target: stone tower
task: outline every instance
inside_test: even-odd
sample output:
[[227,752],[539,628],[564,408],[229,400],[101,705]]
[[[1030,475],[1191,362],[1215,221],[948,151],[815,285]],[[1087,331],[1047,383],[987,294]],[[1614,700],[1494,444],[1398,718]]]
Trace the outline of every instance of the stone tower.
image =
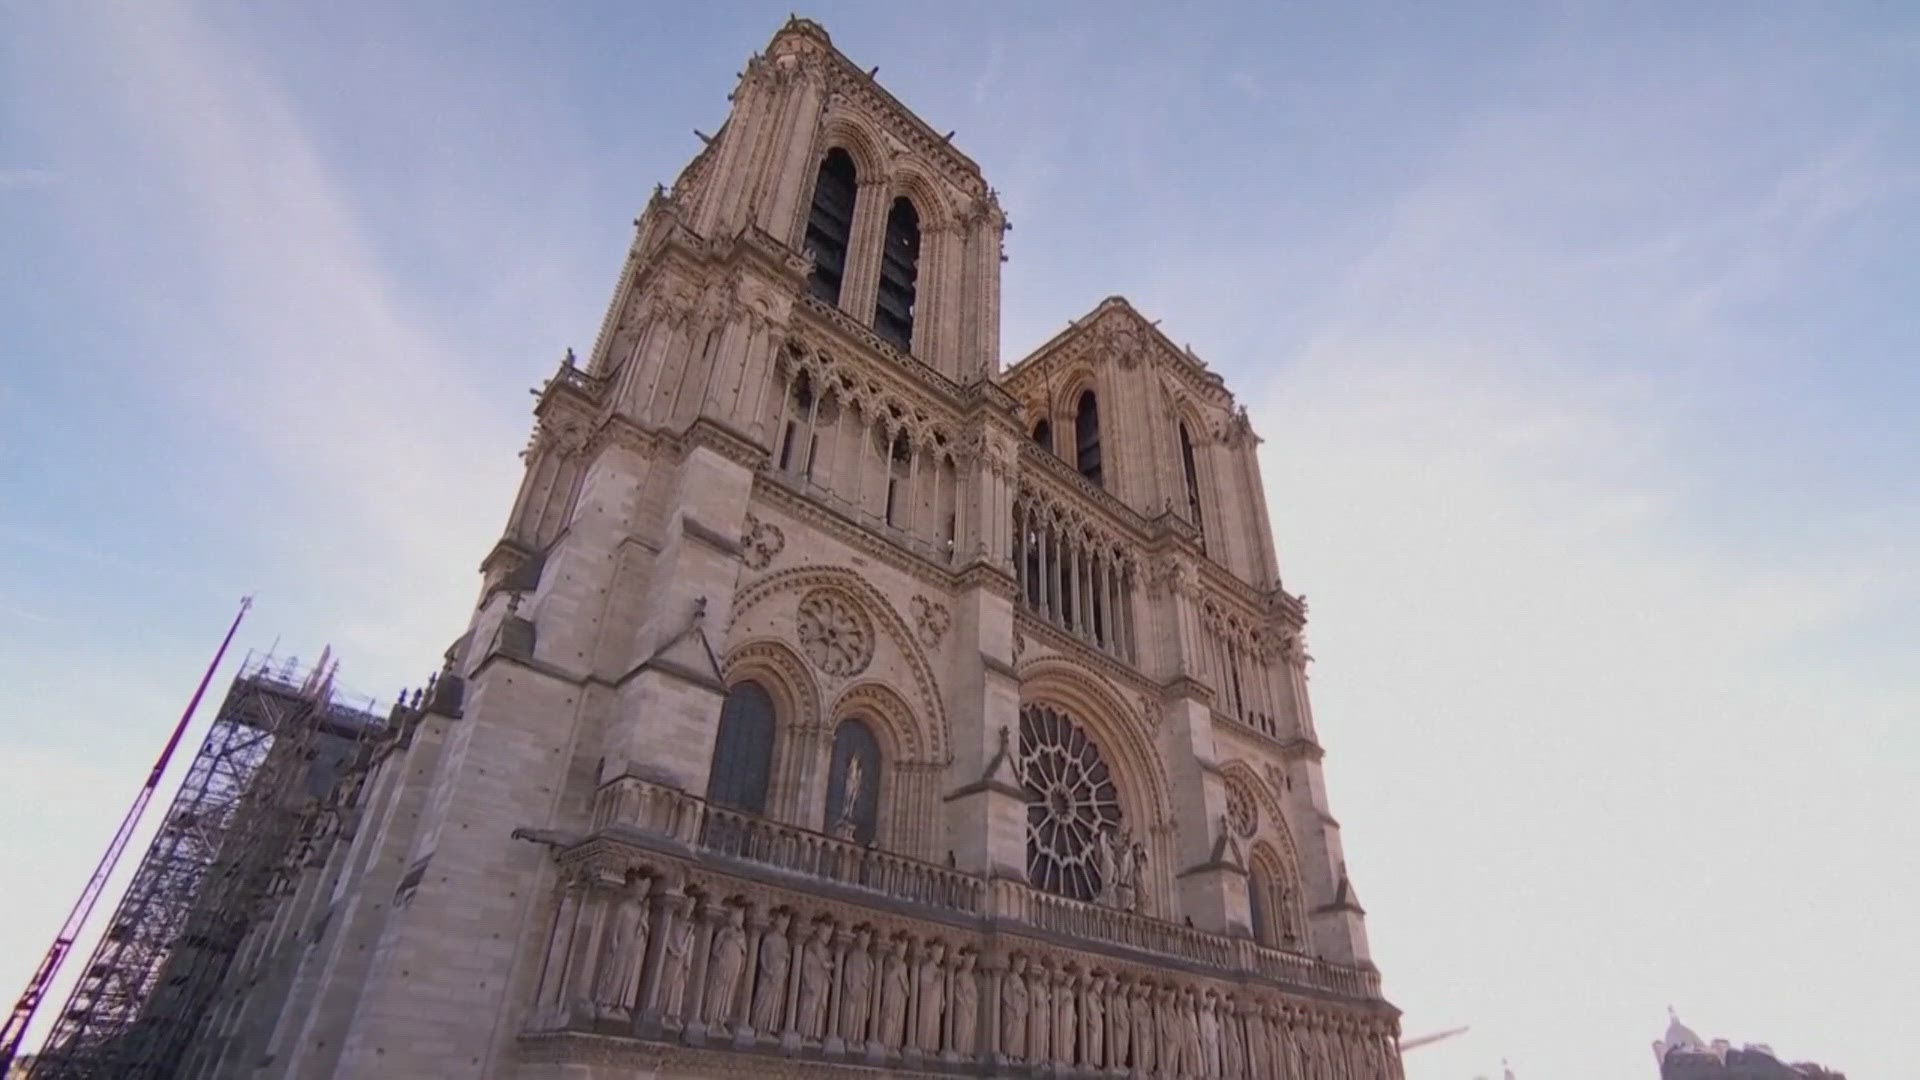
[[976,165],[836,50],[819,25],[794,19],[745,68],[723,128],[644,212],[591,354],[567,360],[540,393],[523,485],[484,571],[476,612],[427,698],[407,713],[336,834],[319,846],[236,966],[236,991],[209,1022],[200,1074],[308,1077],[603,1077],[896,1074],[1399,1078],[1396,1011],[1383,1001],[1324,787],[1304,674],[1304,605],[1280,585],[1250,426],[1220,377],[1115,297],[1006,370],[998,359],[1003,213]]

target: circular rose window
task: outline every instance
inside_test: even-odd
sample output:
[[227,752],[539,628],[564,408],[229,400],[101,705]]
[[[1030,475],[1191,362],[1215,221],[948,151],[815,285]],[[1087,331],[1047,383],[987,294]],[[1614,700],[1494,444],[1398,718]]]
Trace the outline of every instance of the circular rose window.
[[873,633],[870,621],[848,598],[832,591],[819,590],[807,595],[798,606],[796,628],[803,651],[819,670],[831,676],[852,676],[865,669],[872,657]]
[[1040,889],[1081,900],[1102,898],[1111,859],[1109,843],[1121,828],[1122,820],[1115,783],[1097,745],[1065,712],[1048,705],[1028,705],[1022,709],[1020,747],[1021,777],[1027,800],[1027,848],[1029,881]]

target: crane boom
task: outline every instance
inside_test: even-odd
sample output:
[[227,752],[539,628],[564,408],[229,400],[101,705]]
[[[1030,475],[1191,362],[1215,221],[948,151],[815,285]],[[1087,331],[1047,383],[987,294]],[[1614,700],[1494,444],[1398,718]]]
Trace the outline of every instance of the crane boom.
[[0,1031],[0,1075],[4,1075],[13,1063],[37,1009],[75,943],[153,797],[171,759],[253,599],[244,596],[235,617],[162,750],[83,889]]
[[1436,1033],[1404,1039],[1399,1042],[1398,1049],[1403,1052],[1459,1035],[1469,1030],[1469,1026],[1463,1026]]

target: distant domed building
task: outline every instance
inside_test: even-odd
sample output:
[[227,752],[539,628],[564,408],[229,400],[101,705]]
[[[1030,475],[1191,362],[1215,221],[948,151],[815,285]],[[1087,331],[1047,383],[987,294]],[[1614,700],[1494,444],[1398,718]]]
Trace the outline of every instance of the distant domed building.
[[1661,1080],[1846,1080],[1844,1074],[1813,1063],[1784,1064],[1769,1046],[1762,1044],[1747,1044],[1735,1050],[1726,1039],[1716,1039],[1709,1043],[1684,1024],[1669,1007],[1670,1022],[1663,1037],[1652,1044],[1660,1069]]

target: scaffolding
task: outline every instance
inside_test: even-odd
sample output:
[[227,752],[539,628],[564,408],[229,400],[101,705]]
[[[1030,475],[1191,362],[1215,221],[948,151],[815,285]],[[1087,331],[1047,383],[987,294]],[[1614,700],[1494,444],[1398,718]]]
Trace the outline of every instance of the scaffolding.
[[296,661],[249,656],[236,676],[171,805],[28,1074],[34,1080],[163,1080],[177,1072],[249,929],[312,856],[315,845],[329,834],[343,801],[352,799],[387,723],[368,702],[348,703],[333,690],[334,667],[324,656],[318,664],[302,673]]

